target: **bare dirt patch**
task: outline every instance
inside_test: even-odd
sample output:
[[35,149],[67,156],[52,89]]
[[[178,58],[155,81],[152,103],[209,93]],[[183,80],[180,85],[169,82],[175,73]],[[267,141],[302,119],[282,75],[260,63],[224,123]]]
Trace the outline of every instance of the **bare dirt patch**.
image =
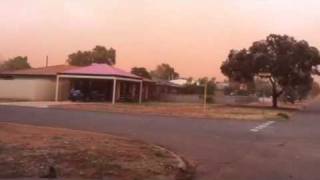
[[0,123],[0,178],[37,177],[43,177],[47,176],[50,168],[54,168],[57,177],[68,178],[94,179],[98,178],[109,177],[116,179],[132,180],[137,179],[141,180],[146,179],[174,179],[182,177],[181,162],[172,153],[164,149],[138,141],[121,138],[109,135],[80,131],[23,125],[4,123]]
[[141,104],[119,103],[114,105],[107,103],[80,103],[78,104],[72,104],[52,106],[52,107],[57,108],[70,109],[92,111],[112,112],[123,113],[144,114],[155,115],[159,115],[181,117],[201,118],[214,119],[221,119],[244,120],[267,120],[265,119],[279,120],[282,118],[278,116],[279,113],[283,113],[289,116],[293,113],[299,109],[292,108],[284,108],[276,109],[260,106],[253,105],[249,106],[239,106],[217,105],[208,105],[205,110],[202,105],[198,104],[186,103],[147,103]]

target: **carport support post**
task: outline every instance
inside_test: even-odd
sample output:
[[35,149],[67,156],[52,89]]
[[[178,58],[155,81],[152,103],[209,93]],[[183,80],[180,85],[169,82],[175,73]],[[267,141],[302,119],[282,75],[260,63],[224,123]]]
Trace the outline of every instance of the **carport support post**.
[[139,104],[143,103],[142,102],[142,97],[143,85],[143,81],[141,81],[140,84],[139,99]]
[[112,100],[112,104],[115,104],[116,100],[116,78],[114,78],[113,81],[113,91]]
[[59,75],[57,75],[56,80],[56,84],[55,97],[55,101],[58,101],[59,99],[59,79],[60,79]]

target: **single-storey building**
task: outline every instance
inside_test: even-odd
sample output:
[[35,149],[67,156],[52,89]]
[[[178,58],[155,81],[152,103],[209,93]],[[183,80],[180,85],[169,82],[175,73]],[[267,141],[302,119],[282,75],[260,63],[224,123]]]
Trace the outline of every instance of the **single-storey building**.
[[93,65],[82,67],[63,65],[52,66],[41,68],[36,68],[21,70],[0,73],[0,99],[10,99],[36,101],[50,101],[54,100],[59,101],[64,100],[68,100],[71,89],[78,89],[82,91],[87,101],[108,101],[114,103],[118,101],[133,101],[140,102],[151,99],[151,95],[150,91],[155,84],[155,82],[148,80],[112,66],[104,64],[91,64]]
[[[60,82],[68,81],[69,82],[68,86],[74,88],[82,90],[83,93],[90,98],[95,101],[101,100],[106,101],[112,101],[113,104],[116,101],[131,101],[138,100],[140,103],[142,100],[143,94],[143,78],[133,74],[124,71],[115,67],[104,64],[93,64],[89,66],[76,68],[72,69],[62,72],[57,73],[55,101],[56,101],[61,99],[60,92],[61,87]],[[64,87],[64,84],[61,85]]]
[[152,86],[150,86],[152,90],[151,95],[150,93],[151,98],[155,100],[161,100],[159,101],[166,100],[165,96],[166,97],[168,95],[174,95],[178,94],[181,89],[184,86],[181,86],[177,84],[173,83],[169,81],[158,79],[154,79],[153,82],[154,82]]
[[[4,72],[0,73],[0,99],[26,100],[27,101],[50,101],[55,99],[56,76],[58,72],[61,72],[75,68],[77,68],[73,66],[63,65],[59,65],[55,66],[51,66],[43,68],[36,68],[20,70]],[[67,98],[69,96],[66,94],[62,94]]]

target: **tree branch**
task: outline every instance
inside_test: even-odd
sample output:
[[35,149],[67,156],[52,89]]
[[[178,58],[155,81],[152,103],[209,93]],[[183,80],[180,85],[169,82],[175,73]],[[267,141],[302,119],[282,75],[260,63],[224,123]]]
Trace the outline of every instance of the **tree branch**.
[[272,85],[272,86],[274,93],[275,96],[278,97],[284,92],[284,89],[283,89],[278,92],[277,89],[277,84],[273,78],[271,77],[269,77],[270,82]]
[[269,79],[273,86],[275,84],[275,80],[270,76]]
[[278,97],[284,92],[283,88],[282,90],[276,93],[277,98]]

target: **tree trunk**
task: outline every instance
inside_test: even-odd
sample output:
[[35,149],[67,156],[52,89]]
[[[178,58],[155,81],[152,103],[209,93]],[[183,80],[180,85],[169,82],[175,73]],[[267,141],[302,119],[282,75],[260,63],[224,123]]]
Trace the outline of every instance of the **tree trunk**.
[[272,88],[272,107],[274,108],[278,108],[278,97],[279,97],[281,93],[278,93],[277,91],[277,87],[275,82],[271,80]]
[[274,108],[278,108],[278,97],[275,91],[275,93],[274,93],[273,91],[272,100],[272,107]]

